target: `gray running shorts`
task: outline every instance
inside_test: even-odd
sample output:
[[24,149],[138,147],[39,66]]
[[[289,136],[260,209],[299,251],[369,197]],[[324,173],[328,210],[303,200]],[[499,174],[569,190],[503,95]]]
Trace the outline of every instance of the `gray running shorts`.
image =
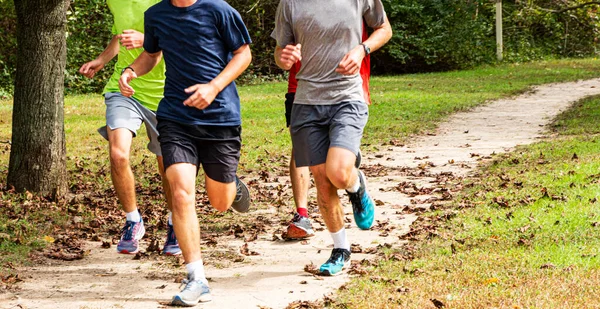
[[162,156],[160,145],[158,139],[158,132],[156,128],[157,122],[155,113],[134,99],[123,96],[121,93],[105,93],[106,115],[106,125],[97,130],[104,138],[108,140],[107,126],[113,130],[121,128],[125,128],[131,131],[134,137],[137,136],[137,131],[143,122],[145,124],[149,142],[147,146],[150,151],[158,156]]
[[316,105],[294,104],[292,108],[290,130],[292,138],[295,159],[297,167],[306,166],[313,166],[325,163],[329,148],[336,147],[347,149],[358,155],[364,128],[368,120],[368,108],[366,103],[362,101],[350,101],[332,105]]

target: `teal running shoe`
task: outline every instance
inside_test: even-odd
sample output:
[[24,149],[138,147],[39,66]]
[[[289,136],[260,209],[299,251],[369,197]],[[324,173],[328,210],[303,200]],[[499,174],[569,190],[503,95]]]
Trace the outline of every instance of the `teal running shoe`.
[[355,193],[347,192],[353,208],[353,212],[355,221],[357,225],[360,229],[367,230],[371,228],[374,222],[375,204],[373,200],[366,191],[365,177],[362,171],[359,170],[359,176],[360,186],[359,190]]
[[340,274],[346,263],[350,261],[351,252],[348,250],[340,248],[334,248],[329,259],[325,263],[320,266],[320,271],[322,275],[327,276],[332,276]]

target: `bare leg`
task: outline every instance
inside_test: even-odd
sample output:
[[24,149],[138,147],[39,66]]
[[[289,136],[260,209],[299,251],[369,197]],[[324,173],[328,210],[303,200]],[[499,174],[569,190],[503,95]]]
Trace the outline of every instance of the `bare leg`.
[[171,200],[173,216],[173,225],[185,262],[189,263],[201,260],[200,239],[200,233],[198,220],[195,205],[195,191],[196,165],[185,163],[178,163],[168,167],[165,172],[170,188]]
[[294,155],[292,150],[292,154],[289,167],[292,188],[294,200],[295,205],[296,209],[301,208],[307,209],[308,201],[308,193],[310,182],[310,175],[308,167],[296,167]]
[[158,164],[159,172],[160,173],[164,192],[168,208],[172,213],[172,202],[171,191],[168,180],[165,174],[164,166],[163,161],[163,157],[161,156],[157,156],[157,160]]
[[326,171],[327,177],[336,188],[341,189],[347,189],[353,186],[358,180],[358,171],[354,166],[356,159],[356,155],[347,149],[336,147],[331,147],[328,152],[326,164]]
[[109,142],[109,147],[111,170],[111,177],[118,198],[123,207],[124,211],[129,212],[134,212],[137,208],[134,177],[129,162],[130,150],[133,136],[130,130],[123,128],[113,130],[107,127]]
[[308,193],[310,182],[310,173],[308,167],[296,167],[294,155],[292,150],[292,156],[290,162],[290,176],[295,206],[296,206],[296,213],[290,223],[283,237],[287,239],[299,240],[314,236],[314,232],[312,225],[308,216],[308,212],[307,208],[308,204]]
[[235,181],[230,183],[224,183],[214,180],[207,176],[205,176],[206,189],[209,200],[212,206],[217,210],[221,212],[227,211],[233,202],[235,198],[236,192],[236,185]]
[[343,216],[343,211],[339,197],[337,193],[338,190],[327,177],[326,170],[326,164],[320,164],[322,165],[312,166],[310,169],[314,177],[317,190],[317,201],[319,208],[328,230],[332,233],[338,232],[340,230],[344,227]]

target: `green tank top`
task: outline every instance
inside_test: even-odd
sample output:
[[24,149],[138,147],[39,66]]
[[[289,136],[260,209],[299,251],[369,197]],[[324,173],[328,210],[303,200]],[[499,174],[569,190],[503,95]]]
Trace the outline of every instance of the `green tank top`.
[[[144,33],[144,12],[149,8],[162,0],[107,0],[108,6],[114,18],[114,23],[112,29],[113,35],[117,35],[128,29],[132,29]],[[150,72],[131,81],[131,85],[135,91],[133,97],[143,105],[153,111],[156,111],[159,103],[163,96],[164,83],[165,79],[165,65],[162,59],[159,64]],[[128,50],[121,45],[113,74],[105,87],[103,93],[116,92],[120,92],[118,83],[122,69],[132,64],[137,57],[143,52],[143,48]]]

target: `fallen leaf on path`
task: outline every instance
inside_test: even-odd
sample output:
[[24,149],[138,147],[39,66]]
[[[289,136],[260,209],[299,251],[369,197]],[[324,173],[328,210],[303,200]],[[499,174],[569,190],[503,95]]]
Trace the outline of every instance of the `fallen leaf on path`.
[[442,301],[435,299],[430,299],[430,300],[433,304],[435,307],[439,309],[440,308],[445,307],[445,305]]
[[320,309],[324,308],[323,304],[321,302],[317,301],[296,301],[294,302],[289,304],[285,309]]
[[320,273],[319,269],[316,266],[316,265],[311,262],[310,264],[305,265],[304,270],[306,272],[311,274],[316,275]]
[[253,251],[249,249],[248,244],[249,243],[246,243],[241,247],[240,252],[240,253],[246,256],[256,256],[261,255],[257,252]]

